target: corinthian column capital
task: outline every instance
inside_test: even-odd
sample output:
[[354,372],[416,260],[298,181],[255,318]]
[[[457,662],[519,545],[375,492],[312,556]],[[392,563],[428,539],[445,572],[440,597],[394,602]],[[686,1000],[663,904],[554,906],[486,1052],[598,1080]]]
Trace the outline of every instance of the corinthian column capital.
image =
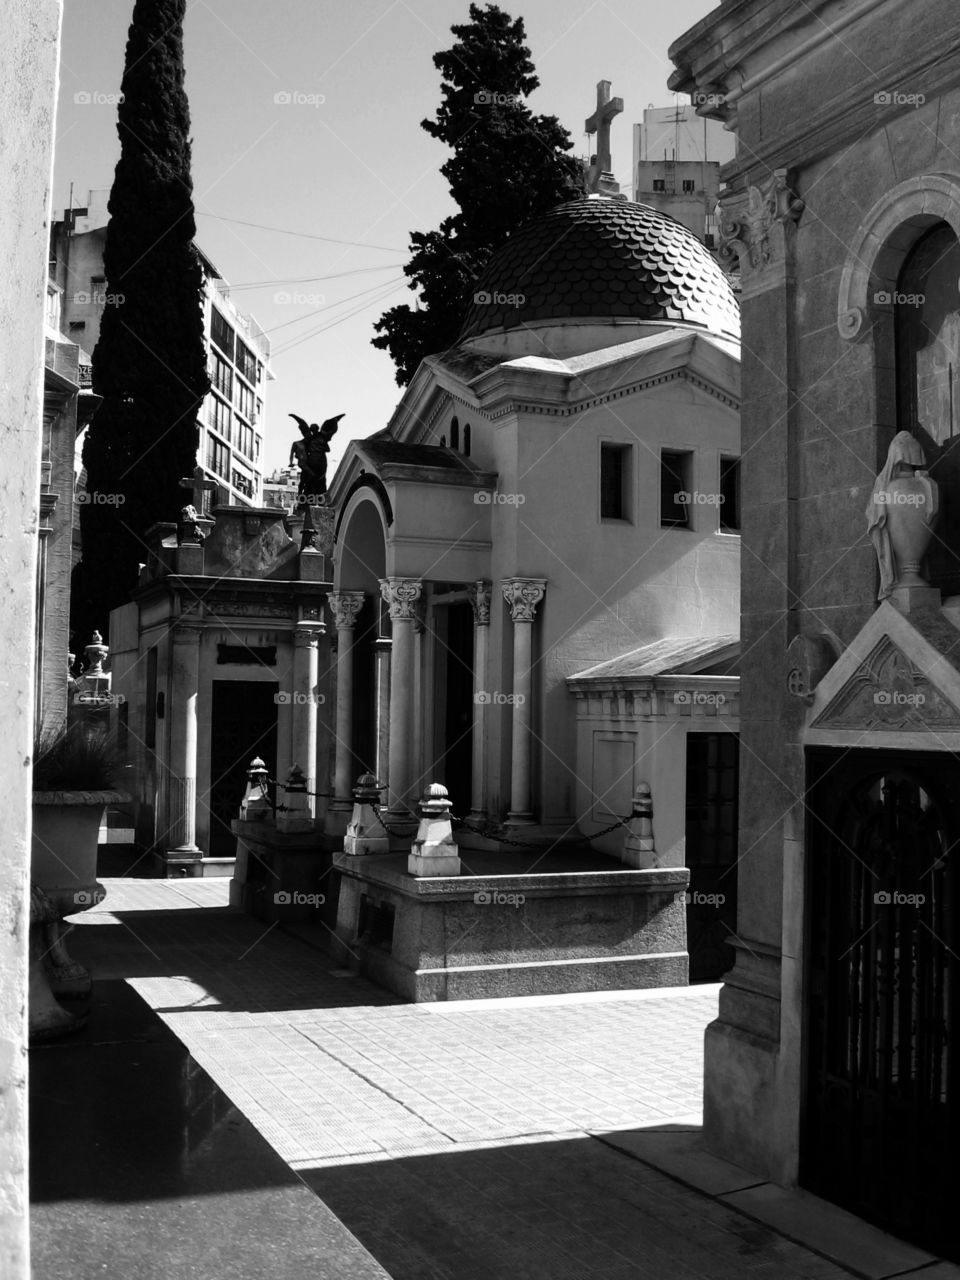
[[327,595],[327,601],[337,629],[351,628],[355,627],[358,615],[364,604],[365,596],[364,592],[332,592]]
[[473,609],[475,626],[489,626],[492,591],[491,583],[483,580],[477,580],[469,585],[468,590],[469,599]]
[[503,580],[501,584],[503,597],[510,610],[513,622],[534,622],[537,607],[544,597],[547,580],[541,579],[516,577]]
[[421,580],[398,577],[390,577],[380,581],[381,596],[389,609],[389,615],[392,622],[399,621],[418,622],[417,604],[420,599],[423,585]]

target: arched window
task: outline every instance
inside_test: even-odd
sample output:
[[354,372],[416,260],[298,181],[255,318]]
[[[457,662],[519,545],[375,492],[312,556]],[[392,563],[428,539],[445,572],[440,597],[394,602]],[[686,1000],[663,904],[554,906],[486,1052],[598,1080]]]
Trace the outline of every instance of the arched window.
[[460,439],[458,418],[455,416],[451,419],[450,428],[450,448],[459,450],[460,445]]
[[958,400],[960,358],[960,243],[953,228],[940,220],[922,232],[903,260],[893,297],[885,301],[892,302],[897,430],[908,430],[922,443],[931,475],[939,484],[940,504],[935,537],[927,554],[927,568],[931,583],[949,596],[960,591],[960,404]]
[[464,425],[463,438],[463,451],[466,456],[470,456],[471,446],[471,427],[469,423]]
[[898,280],[897,291],[893,298],[896,365],[897,426],[915,433],[926,445],[942,446],[960,431],[960,407],[957,403],[956,389],[960,365],[960,242],[951,226],[939,221],[919,238],[905,258]]

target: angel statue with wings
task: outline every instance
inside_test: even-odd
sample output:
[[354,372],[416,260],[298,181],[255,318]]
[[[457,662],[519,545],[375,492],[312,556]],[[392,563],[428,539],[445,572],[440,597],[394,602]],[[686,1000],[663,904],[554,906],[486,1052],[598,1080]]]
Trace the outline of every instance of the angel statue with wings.
[[330,441],[344,415],[342,413],[325,421],[322,425],[308,424],[306,420],[294,414],[287,415],[296,421],[303,438],[293,443],[290,454],[290,464],[297,462],[300,469],[300,479],[298,491],[298,501],[300,505],[324,505],[326,498],[326,484],[327,456],[330,451]]

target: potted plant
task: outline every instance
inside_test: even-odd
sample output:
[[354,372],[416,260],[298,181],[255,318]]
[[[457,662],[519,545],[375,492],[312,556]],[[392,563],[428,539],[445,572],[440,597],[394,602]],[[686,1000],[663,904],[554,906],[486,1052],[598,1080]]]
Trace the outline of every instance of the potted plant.
[[60,1008],[50,994],[67,998],[86,995],[92,986],[89,972],[71,959],[64,944],[64,918],[90,908],[104,896],[96,877],[99,829],[106,805],[128,799],[115,788],[121,765],[116,751],[104,730],[81,722],[39,734],[36,742],[33,769],[33,827],[31,869],[32,978],[31,1037],[40,1038],[70,1030],[82,1020]]

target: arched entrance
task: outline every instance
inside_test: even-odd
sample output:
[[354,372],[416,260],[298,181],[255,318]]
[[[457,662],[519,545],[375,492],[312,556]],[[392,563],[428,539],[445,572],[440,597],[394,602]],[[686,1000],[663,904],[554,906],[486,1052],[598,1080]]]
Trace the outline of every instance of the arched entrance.
[[[390,621],[381,599],[380,582],[386,575],[385,529],[382,513],[374,497],[361,492],[347,507],[338,534],[335,564],[336,595],[347,601],[352,594],[363,597],[358,609],[341,609],[338,621],[338,721],[337,725],[338,795],[363,772],[373,772],[385,783],[387,768],[386,748],[389,699]],[[348,688],[349,698],[342,696]]]
[[809,887],[807,917],[807,1026],[801,1180],[806,1187],[901,1236],[954,1259],[960,1256],[960,1243],[954,1223],[958,1184],[960,1054],[951,1042],[960,1027],[960,921],[956,918],[960,817],[956,783],[958,759],[953,753],[815,750],[810,753]]

